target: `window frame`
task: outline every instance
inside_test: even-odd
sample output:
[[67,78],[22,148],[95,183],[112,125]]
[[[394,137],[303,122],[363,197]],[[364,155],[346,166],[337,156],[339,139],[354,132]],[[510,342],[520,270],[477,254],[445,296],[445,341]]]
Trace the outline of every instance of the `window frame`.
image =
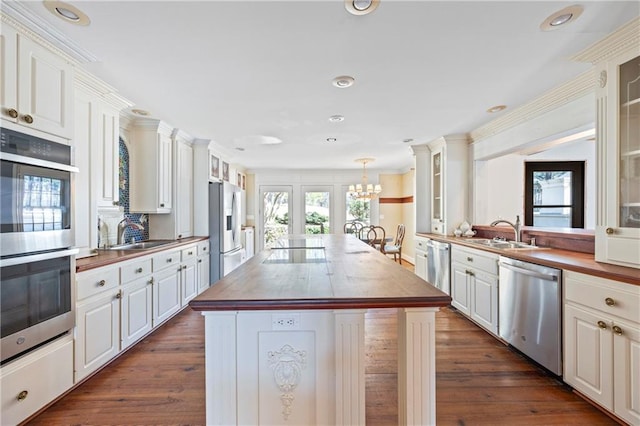
[[[584,228],[585,218],[585,161],[530,161],[525,163],[524,225],[527,226],[533,226],[534,208],[549,208],[560,207],[571,208],[571,228]],[[538,205],[534,205],[534,197],[533,178],[534,172],[553,172],[556,171],[572,171],[571,192],[571,204],[546,205],[542,204]]]

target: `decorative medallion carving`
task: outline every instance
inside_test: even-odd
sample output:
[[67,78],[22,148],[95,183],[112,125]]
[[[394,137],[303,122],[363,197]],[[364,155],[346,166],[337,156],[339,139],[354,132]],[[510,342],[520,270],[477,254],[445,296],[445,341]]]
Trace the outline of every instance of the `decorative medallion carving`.
[[282,347],[279,351],[268,351],[268,360],[269,366],[273,369],[274,379],[275,382],[281,392],[280,396],[283,406],[282,414],[286,421],[291,414],[294,397],[293,392],[299,383],[301,378],[301,372],[306,367],[307,359],[307,355],[306,351],[297,351],[288,344]]
[[600,73],[599,78],[599,84],[600,88],[604,88],[606,86],[607,82],[607,74],[606,70],[602,70]]

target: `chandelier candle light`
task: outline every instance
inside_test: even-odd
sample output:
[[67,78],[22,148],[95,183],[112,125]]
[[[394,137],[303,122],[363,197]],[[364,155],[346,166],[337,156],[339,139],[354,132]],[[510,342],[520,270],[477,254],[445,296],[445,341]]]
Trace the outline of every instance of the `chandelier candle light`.
[[375,185],[368,183],[368,179],[366,171],[366,164],[375,160],[372,158],[360,158],[355,160],[355,161],[363,164],[363,171],[362,182],[354,185],[349,185],[348,190],[352,197],[359,199],[368,199],[370,200],[376,198],[382,190],[380,183]]

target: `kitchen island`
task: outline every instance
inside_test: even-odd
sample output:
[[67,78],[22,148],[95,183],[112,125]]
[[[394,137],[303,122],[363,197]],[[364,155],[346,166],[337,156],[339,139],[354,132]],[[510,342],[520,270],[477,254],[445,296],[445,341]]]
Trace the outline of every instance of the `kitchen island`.
[[364,342],[364,315],[368,308],[397,308],[398,322],[398,399],[400,424],[423,425],[435,423],[435,311],[450,304],[450,297],[351,235],[290,236],[279,241],[276,248],[261,252],[190,302],[190,306],[205,315],[206,389],[206,408],[207,424],[216,425],[228,424],[352,425],[365,423]]

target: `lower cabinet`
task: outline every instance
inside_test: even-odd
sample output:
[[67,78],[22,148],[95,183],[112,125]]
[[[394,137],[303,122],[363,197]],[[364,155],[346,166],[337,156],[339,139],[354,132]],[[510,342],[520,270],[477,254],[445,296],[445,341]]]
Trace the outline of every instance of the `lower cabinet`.
[[160,272],[154,275],[153,296],[153,327],[155,327],[168,319],[181,309],[181,287],[180,283],[182,268],[180,264]]
[[415,264],[415,274],[421,278],[427,281],[427,243],[428,239],[420,236],[414,236]]
[[205,255],[199,256],[197,260],[196,271],[196,277],[198,284],[198,293],[200,293],[207,289],[210,285],[210,259],[208,253]]
[[121,320],[121,349],[125,349],[145,335],[152,329],[152,303],[153,285],[154,281],[153,277],[143,277],[123,287],[122,291]]
[[452,244],[451,283],[451,289],[452,305],[475,322],[495,335],[498,335],[498,255]]
[[640,311],[640,287],[569,271],[564,272],[564,380],[584,395],[630,424],[640,424]]
[[50,343],[35,351],[2,367],[0,371],[0,425],[14,425],[21,422],[39,410],[73,386],[73,337],[68,335]]

